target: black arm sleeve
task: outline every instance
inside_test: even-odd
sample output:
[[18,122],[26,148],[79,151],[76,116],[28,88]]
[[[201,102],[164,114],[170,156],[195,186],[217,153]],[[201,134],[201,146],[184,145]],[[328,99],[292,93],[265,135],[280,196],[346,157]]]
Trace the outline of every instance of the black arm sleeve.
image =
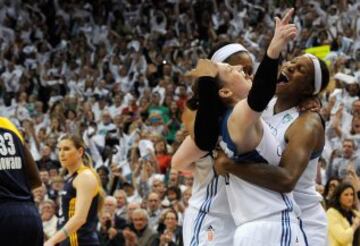
[[251,109],[258,112],[262,112],[266,107],[274,95],[276,90],[277,77],[278,69],[278,63],[279,59],[270,59],[266,53],[256,73],[252,86],[247,99],[249,105]]
[[218,94],[218,87],[216,83],[216,79],[211,77],[200,77],[198,80],[198,88],[199,102],[194,127],[195,142],[198,147],[199,148],[204,151],[210,151],[214,149],[216,145],[219,133],[219,127],[218,125],[220,113],[220,102]]

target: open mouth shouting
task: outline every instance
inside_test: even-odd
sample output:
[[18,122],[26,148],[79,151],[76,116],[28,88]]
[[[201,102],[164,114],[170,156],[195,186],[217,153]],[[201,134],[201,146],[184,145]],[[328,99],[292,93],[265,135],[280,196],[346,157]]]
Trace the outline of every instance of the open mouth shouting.
[[287,84],[289,82],[289,78],[288,78],[287,74],[286,74],[282,71],[279,76],[277,80],[277,84],[280,85]]

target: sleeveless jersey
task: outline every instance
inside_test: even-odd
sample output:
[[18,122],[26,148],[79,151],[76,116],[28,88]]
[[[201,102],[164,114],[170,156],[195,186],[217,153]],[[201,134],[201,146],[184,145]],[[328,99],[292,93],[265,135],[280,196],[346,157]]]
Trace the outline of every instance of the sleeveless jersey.
[[[80,227],[75,233],[70,234],[68,238],[59,245],[68,245],[72,246],[85,245],[99,245],[99,240],[96,231],[97,221],[98,223],[97,212],[99,193],[92,200],[91,204],[85,224]],[[59,213],[59,217],[58,228],[62,228],[70,218],[74,215],[75,211],[76,199],[76,190],[73,186],[73,181],[78,175],[78,174],[87,169],[89,169],[88,167],[82,166],[73,174],[65,179],[64,190],[60,192],[61,200],[61,204]]]
[[[189,209],[196,212],[186,214],[185,216],[197,216],[191,219],[193,225],[189,225],[191,229],[184,238],[189,245],[227,245],[231,244],[233,234],[236,228],[234,221],[230,213],[229,205],[227,199],[225,187],[225,177],[216,175],[213,168],[214,160],[212,156],[209,154],[197,161],[195,165],[195,170],[193,174],[194,180],[192,188],[192,195],[189,201]],[[209,230],[211,230],[213,240],[207,242],[208,236],[206,236],[206,240],[202,238],[204,234],[209,235]],[[187,239],[190,234],[191,238]],[[185,227],[183,231],[187,231]],[[190,219],[185,217],[185,220]]]
[[[229,177],[229,181],[226,187],[230,210],[237,226],[249,221],[262,220],[266,219],[268,217],[279,215],[283,218],[289,218],[289,213],[295,212],[298,215],[299,210],[295,205],[292,194],[282,194],[250,183],[230,174]],[[277,141],[264,121],[260,118],[263,129],[263,135],[259,144],[254,150],[243,154],[238,154],[237,148],[231,139],[227,127],[227,122],[232,110],[230,110],[226,113],[221,125],[221,141],[220,146],[229,157],[236,162],[239,161],[247,161],[274,164],[278,165],[281,155],[281,150]]]
[[211,200],[211,206],[207,206],[210,208],[212,213],[220,215],[225,214],[229,214],[229,208],[227,202],[223,202],[226,200],[226,194],[224,194],[225,188],[225,181],[224,177],[216,175],[213,168],[214,160],[211,155],[208,155],[196,162],[194,174],[193,173],[194,179],[192,190],[192,195],[189,201],[189,206],[199,210],[204,210],[201,205],[203,204],[205,200]]
[[28,182],[25,176],[24,167],[24,142],[23,138],[15,126],[7,119],[3,117],[0,117],[0,202],[13,201],[32,201],[32,196]]
[[[316,184],[315,182],[317,170],[318,160],[322,152],[318,153],[312,153],[310,161],[307,166],[297,183],[293,191],[295,201],[298,204],[302,211],[308,207],[319,203],[322,199],[321,195],[316,191]],[[296,107],[291,108],[280,113],[274,114],[274,107],[276,102],[276,98],[273,98],[270,102],[266,110],[263,112],[262,117],[270,127],[274,136],[276,137],[280,144],[283,149],[285,149],[286,143],[285,139],[285,135],[286,131],[291,124],[299,117],[299,113]]]

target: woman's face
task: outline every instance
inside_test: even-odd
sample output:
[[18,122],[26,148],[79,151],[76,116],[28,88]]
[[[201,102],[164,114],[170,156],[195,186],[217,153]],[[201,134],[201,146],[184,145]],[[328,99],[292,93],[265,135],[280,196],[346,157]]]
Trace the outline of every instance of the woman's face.
[[59,142],[58,147],[58,152],[59,158],[61,165],[66,168],[70,166],[75,165],[80,162],[83,154],[83,148],[77,149],[75,146],[73,142],[69,139],[64,139]]
[[167,229],[173,230],[175,229],[177,225],[177,221],[176,216],[173,212],[168,212],[165,217],[164,221],[164,225],[165,224]]
[[339,184],[339,181],[335,179],[335,180],[330,181],[328,195],[329,196],[331,197],[335,189]]
[[348,91],[349,95],[353,97],[357,95],[359,91],[359,86],[356,82],[356,84],[350,84],[345,86],[346,90]]
[[360,134],[360,119],[358,116],[357,118],[353,118],[352,123],[352,129],[355,135],[356,134]]
[[342,192],[340,196],[340,204],[343,208],[347,209],[351,209],[354,203],[354,193],[353,189],[349,187]]
[[47,221],[50,220],[55,213],[54,207],[49,203],[44,203],[41,207],[41,212],[40,210],[41,216],[43,221]]
[[309,91],[309,88],[313,90],[313,85],[309,85],[314,79],[314,67],[312,62],[310,58],[305,56],[298,56],[290,61],[283,64],[281,68],[276,90],[276,94],[297,95],[301,92],[312,94],[312,91]]
[[190,189],[186,189],[188,190],[185,190],[183,194],[183,198],[184,202],[188,203],[188,202],[192,195],[192,190]]
[[224,83],[222,88],[227,89],[232,92],[231,97],[233,98],[237,101],[242,99],[246,97],[248,93],[251,88],[252,82],[250,76],[246,74],[245,73],[242,66],[233,66],[223,63],[217,63],[217,68],[218,66],[220,80]]
[[250,56],[247,52],[243,52],[236,54],[232,55],[228,58],[227,58],[226,62],[230,65],[234,66],[238,65],[242,65],[244,73],[250,76],[253,74],[253,62]]
[[155,148],[157,153],[163,153],[165,150],[165,145],[163,141],[159,141],[161,142],[156,143]]

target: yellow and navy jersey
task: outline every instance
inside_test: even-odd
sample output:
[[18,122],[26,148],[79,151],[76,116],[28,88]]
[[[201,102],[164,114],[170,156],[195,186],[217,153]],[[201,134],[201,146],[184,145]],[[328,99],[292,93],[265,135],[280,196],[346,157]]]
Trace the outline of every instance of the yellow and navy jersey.
[[0,202],[11,201],[32,201],[32,197],[29,184],[25,176],[24,165],[26,165],[25,161],[24,146],[24,140],[22,136],[14,124],[4,117],[0,117]]
[[[99,191],[96,196],[93,198],[87,218],[86,222],[81,227],[77,232],[70,234],[68,238],[59,245],[63,246],[68,245],[72,246],[85,245],[99,245],[99,241],[98,236],[96,232],[96,228],[98,221],[97,212],[99,196]],[[58,228],[62,228],[71,217],[75,215],[76,197],[76,190],[73,185],[73,180],[77,177],[79,173],[89,168],[85,166],[82,166],[73,174],[65,179],[64,189],[60,192],[61,198],[61,208],[59,213],[59,217]],[[99,190],[99,185],[97,189]]]

